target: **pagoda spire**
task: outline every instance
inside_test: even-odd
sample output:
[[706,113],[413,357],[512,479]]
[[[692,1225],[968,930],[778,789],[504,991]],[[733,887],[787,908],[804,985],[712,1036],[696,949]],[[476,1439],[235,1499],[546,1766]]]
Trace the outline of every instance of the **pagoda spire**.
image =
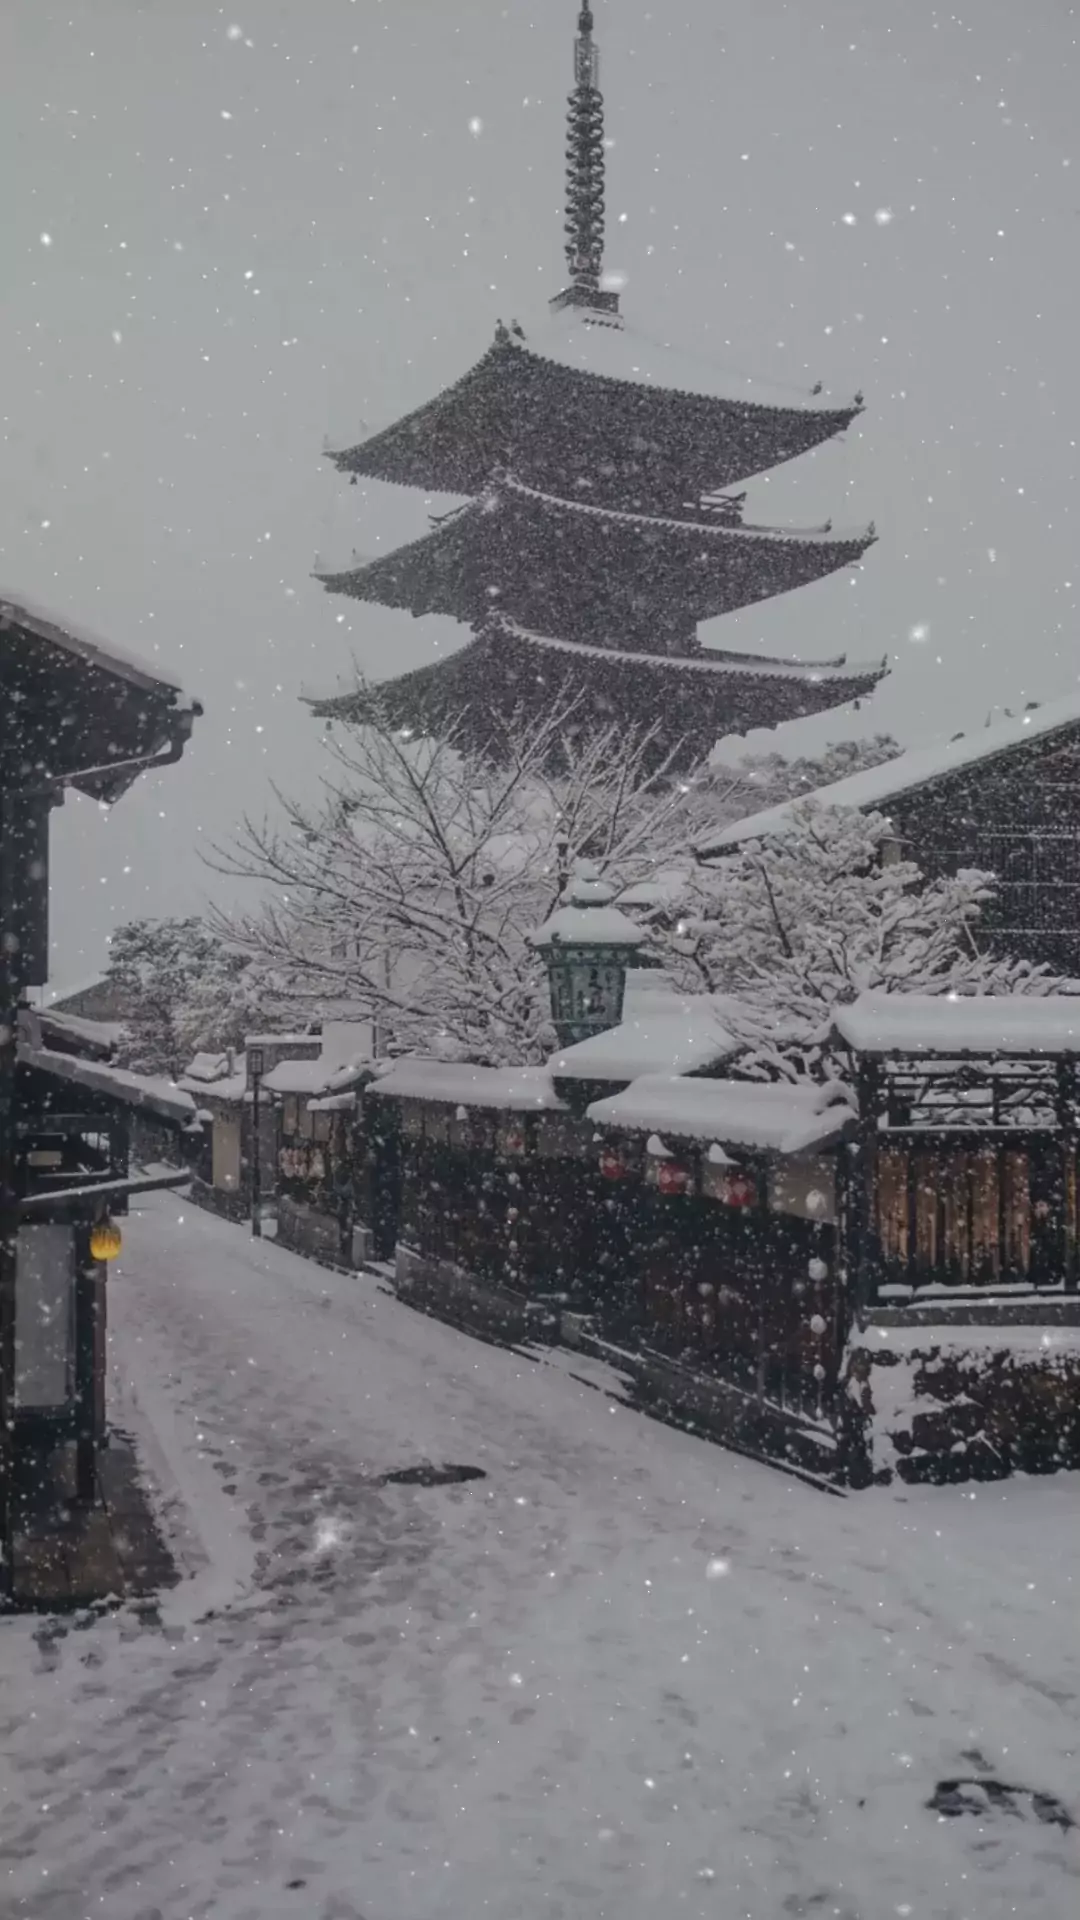
[[568,99],[565,248],[571,284],[551,302],[554,311],[569,306],[588,308],[608,314],[618,314],[618,294],[601,289],[604,231],[604,121],[603,98],[599,88],[599,53],[593,38],[594,16],[586,0],[578,14],[578,31],[574,46],[574,88]]

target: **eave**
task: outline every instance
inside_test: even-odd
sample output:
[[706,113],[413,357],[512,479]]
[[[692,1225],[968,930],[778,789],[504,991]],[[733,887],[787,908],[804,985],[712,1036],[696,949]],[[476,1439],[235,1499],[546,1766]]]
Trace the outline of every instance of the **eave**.
[[443,613],[475,625],[496,609],[526,629],[591,643],[611,633],[643,651],[671,651],[698,623],[801,586],[857,563],[876,537],[872,527],[846,532],[749,527],[616,511],[549,496],[506,477],[477,501],[445,520],[420,539],[360,567],[320,576],[327,591],[419,614]]
[[584,724],[596,728],[611,723],[629,732],[653,731],[651,757],[657,764],[673,754],[675,767],[699,763],[723,735],[777,724],[869,696],[886,671],[886,665],[807,664],[708,652],[682,659],[552,641],[497,618],[457,652],[393,680],[307,701],[315,715],[356,725],[370,718],[416,733],[450,734],[498,759],[501,740],[517,718],[526,722],[549,715],[553,707],[578,700]]
[[496,342],[462,378],[401,419],[359,443],[327,455],[341,472],[439,492],[478,495],[496,466],[510,466],[527,482],[614,503],[688,498],[736,484],[802,455],[843,432],[862,411],[861,400],[837,407],[771,405],[744,398],[696,393],[608,375],[555,360],[509,339]]
[[165,764],[178,759],[202,708],[173,681],[19,598],[0,595],[0,693],[5,721],[0,749],[0,783],[12,791],[41,792],[67,784],[97,799],[115,800],[148,764]]

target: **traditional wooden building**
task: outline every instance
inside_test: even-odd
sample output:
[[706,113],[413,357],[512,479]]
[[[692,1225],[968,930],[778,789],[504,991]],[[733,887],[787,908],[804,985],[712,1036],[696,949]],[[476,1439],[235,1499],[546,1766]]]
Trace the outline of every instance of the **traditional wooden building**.
[[858,1409],[863,1430],[848,1435],[850,1471],[867,1477],[960,1478],[1080,1464],[1080,1256],[1078,1252],[1077,1141],[1080,1128],[1080,998],[1010,996],[961,998],[868,994],[836,1013],[837,1038],[851,1049],[858,1091],[859,1135],[850,1159],[845,1212],[845,1286],[851,1318],[845,1409]]
[[[963,1478],[1080,1464],[1080,997],[934,998],[869,993],[836,1013],[836,1044],[850,1050],[850,1078],[821,1085],[741,1081],[714,1006],[694,1026],[675,1006],[634,1039],[634,1021],[566,1049],[544,1068],[498,1070],[407,1059],[371,1083],[361,1098],[389,1155],[381,1164],[396,1213],[396,1285],[402,1299],[496,1340],[558,1339],[615,1365],[645,1401],[728,1442],[852,1487],[878,1480]],[[656,1071],[664,1037],[678,1053],[677,1070]]]
[[[378,687],[379,708],[399,725],[438,731],[453,715],[484,747],[514,711],[541,711],[573,688],[591,721],[658,726],[657,754],[678,748],[688,763],[700,759],[721,735],[828,708],[871,691],[885,669],[836,659],[811,664],[702,649],[698,623],[810,583],[857,564],[874,538],[873,530],[755,526],[744,519],[744,495],[729,489],[842,433],[860,413],[862,401],[797,405],[692,363],[627,326],[603,274],[603,115],[591,10],[580,9],[568,134],[567,256],[570,278],[544,327],[499,326],[492,346],[463,379],[389,428],[332,456],[342,472],[467,496],[466,504],[437,521],[426,536],[380,559],[321,576],[328,591],[419,614],[442,612],[469,626],[473,637],[461,652]],[[315,704],[321,714],[355,718],[373,696],[367,690]]]
[[370,1182],[371,1128],[365,1128],[361,1094],[372,1075],[373,1030],[369,1022],[325,1022],[316,1056],[280,1059],[267,1073],[262,1085],[274,1102],[275,1137],[274,1170],[278,1242],[336,1266],[354,1267],[385,1253],[385,1236],[378,1232],[380,1208]]
[[[896,855],[914,859],[929,878],[973,867],[993,872],[997,881],[996,896],[982,923],[989,948],[1046,963],[1072,977],[1080,975],[1080,698],[1070,695],[947,741],[918,748],[804,796],[815,804],[880,811],[890,818]],[[748,841],[781,835],[791,823],[793,803],[784,803],[700,836],[696,852],[701,860],[721,860]]]
[[273,1094],[265,1085],[267,1077],[284,1061],[308,1065],[317,1059],[320,1048],[319,1034],[266,1033],[246,1036],[245,1049],[194,1055],[178,1085],[193,1098],[204,1122],[203,1145],[193,1165],[192,1198],[208,1209],[236,1221],[254,1217],[276,1194],[278,1143],[278,1117]]
[[[0,1531],[5,1579],[10,1583],[17,1560],[15,1492],[23,1462],[23,1438],[33,1429],[76,1451],[74,1494],[84,1504],[92,1498],[103,1417],[97,1384],[104,1320],[104,1261],[117,1242],[110,1215],[122,1213],[133,1185],[170,1185],[175,1173],[134,1181],[128,1165],[127,1126],[117,1111],[140,1103],[134,1076],[113,1075],[100,1059],[75,1059],[70,1048],[52,1044],[26,1008],[28,989],[45,984],[48,973],[49,820],[68,786],[99,800],[117,800],[141,773],[179,760],[200,708],[173,683],[20,599],[0,599],[0,1076]],[[20,1367],[20,1346],[36,1323],[40,1301],[47,1300],[63,1346],[39,1364]]]
[[391,1159],[397,1204],[395,1264],[397,1291],[415,1305],[500,1340],[516,1341],[553,1323],[562,1301],[584,1275],[614,1268],[595,1157],[587,1145],[593,1130],[566,1106],[544,1068],[497,1069],[408,1058],[371,1083],[364,1099]]

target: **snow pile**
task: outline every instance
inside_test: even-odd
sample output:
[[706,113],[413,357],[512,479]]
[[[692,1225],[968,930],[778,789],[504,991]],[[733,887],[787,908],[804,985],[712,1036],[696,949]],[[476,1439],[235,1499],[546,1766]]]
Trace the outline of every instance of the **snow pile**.
[[90,667],[125,680],[143,690],[170,691],[174,694],[173,705],[178,711],[201,713],[200,703],[182,692],[177,677],[153,669],[137,656],[125,653],[112,642],[106,643],[68,617],[51,614],[21,593],[12,595],[0,587],[0,629],[13,626],[65,652]]
[[215,1100],[228,1104],[238,1104],[244,1100],[247,1089],[246,1055],[228,1051],[219,1054],[200,1052],[194,1056],[177,1084],[181,1090],[202,1100],[211,1095]]

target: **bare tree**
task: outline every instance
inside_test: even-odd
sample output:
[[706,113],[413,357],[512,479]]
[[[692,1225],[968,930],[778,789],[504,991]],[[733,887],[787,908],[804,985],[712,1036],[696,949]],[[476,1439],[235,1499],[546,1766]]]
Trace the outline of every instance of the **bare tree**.
[[320,804],[313,810],[280,795],[282,824],[246,820],[234,845],[217,851],[216,869],[259,882],[268,890],[257,910],[217,916],[219,929],[229,942],[274,969],[294,1000],[311,1006],[345,1000],[371,1018],[395,1045],[444,1050],[461,1058],[508,1063],[539,1059],[551,1043],[546,980],[526,938],[553,910],[574,859],[586,857],[617,884],[634,883],[686,843],[686,788],[670,777],[670,764],[654,767],[655,739],[651,730],[629,737],[616,725],[594,734],[582,731],[572,698],[540,720],[517,718],[505,726],[489,757],[470,747],[462,715],[437,740],[394,727],[372,699],[365,724],[342,728],[328,742],[332,762]]

